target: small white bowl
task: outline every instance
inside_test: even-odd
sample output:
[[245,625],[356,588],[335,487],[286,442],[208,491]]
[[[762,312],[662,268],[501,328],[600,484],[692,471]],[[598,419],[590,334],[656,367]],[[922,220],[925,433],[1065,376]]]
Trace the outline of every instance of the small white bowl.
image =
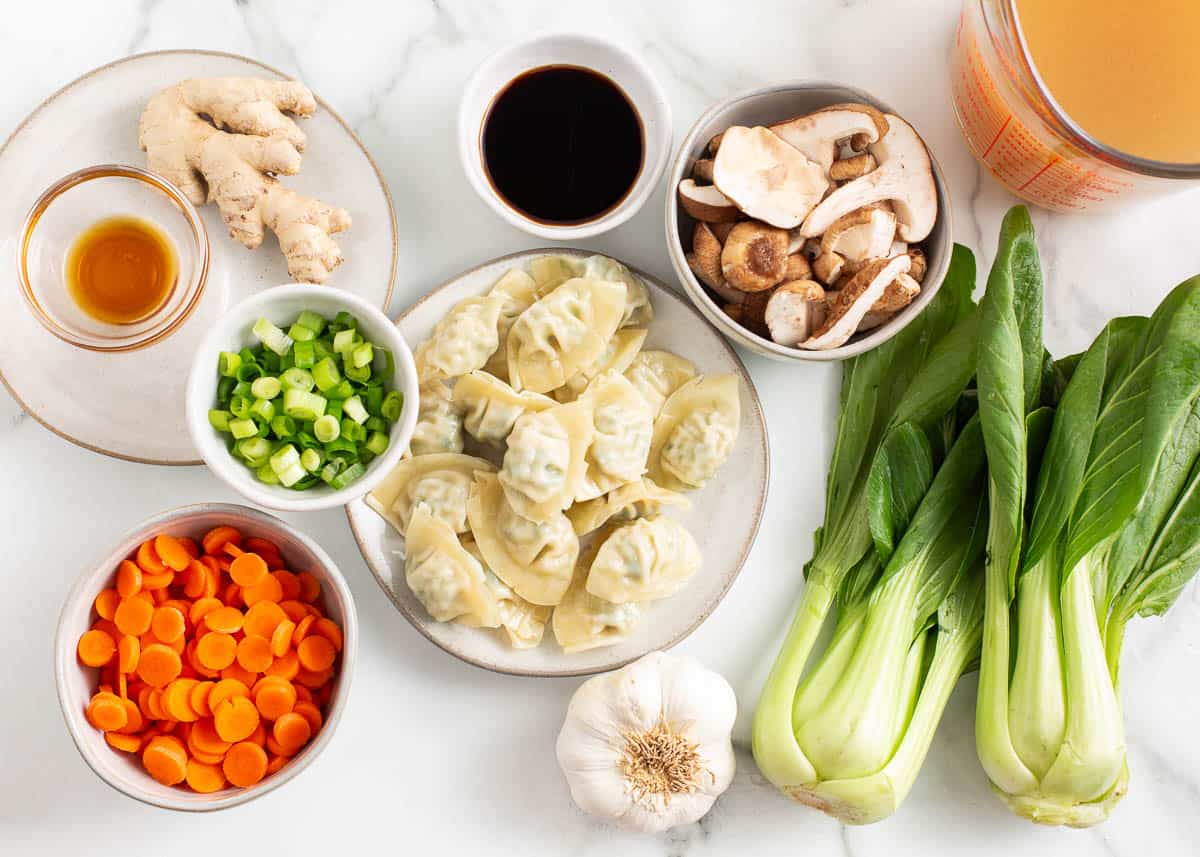
[[844,360],[873,349],[897,334],[923,310],[940,288],[949,266],[953,246],[950,201],[943,173],[927,143],[938,199],[938,216],[930,235],[922,242],[928,265],[921,292],[914,301],[887,323],[864,334],[853,337],[842,347],[825,350],[808,350],[785,346],[754,334],[727,316],[689,269],[686,259],[694,223],[678,203],[677,186],[689,173],[713,136],[733,125],[767,125],[838,103],[863,102],[889,114],[904,115],[862,90],[836,83],[789,81],[739,94],[717,103],[698,118],[678,149],[668,180],[670,184],[666,198],[665,232],[669,256],[679,280],[695,305],[726,337],[756,353],[772,359],[794,362],[823,362]]
[[[190,371],[186,394],[187,421],[192,440],[205,462],[215,474],[249,500],[264,507],[288,511],[311,511],[342,506],[372,489],[391,471],[408,447],[417,419],[419,388],[412,352],[394,323],[378,308],[356,296],[329,286],[290,284],[265,290],[238,303],[218,319],[198,347]],[[286,329],[306,308],[329,318],[344,310],[357,317],[364,338],[393,352],[395,371],[391,388],[403,394],[405,406],[399,419],[391,427],[388,450],[371,461],[362,477],[339,491],[323,484],[299,491],[260,482],[253,471],[229,454],[226,435],[214,429],[208,421],[208,411],[216,406],[218,353],[258,344],[251,327],[261,316]]]
[[[197,812],[218,810],[243,804],[279,787],[306,769],[330,742],[346,706],[357,654],[358,636],[356,612],[351,592],[335,563],[318,544],[291,526],[266,513],[239,505],[210,503],[182,507],[150,517],[128,532],[101,561],[84,571],[67,597],[60,615],[55,641],[55,677],[60,708],[72,739],[85,762],[100,778],[115,789],[142,802],[167,809]],[[103,734],[87,721],[85,711],[95,689],[97,670],[80,665],[76,653],[79,638],[92,624],[94,598],[110,583],[118,564],[148,538],[161,532],[198,539],[207,531],[219,525],[232,525],[247,535],[275,541],[290,569],[310,571],[322,585],[321,603],[327,616],[341,627],[344,640],[340,664],[322,726],[312,741],[285,766],[248,789],[228,788],[207,795],[161,784],[147,774],[136,755],[118,751],[107,744]]]
[[[507,46],[486,58],[467,81],[460,102],[458,120],[459,152],[464,171],[473,189],[492,210],[512,225],[528,233],[551,240],[568,241],[601,234],[627,221],[642,207],[656,187],[666,167],[672,144],[672,114],[665,94],[649,67],[635,54],[611,42],[576,33],[542,34]],[[493,188],[484,166],[481,145],[482,128],[496,95],[510,82],[527,70],[554,65],[580,66],[601,73],[615,83],[629,99],[643,124],[644,150],[642,166],[634,185],[619,204],[598,218],[580,224],[556,225],[534,221],[510,206]]]

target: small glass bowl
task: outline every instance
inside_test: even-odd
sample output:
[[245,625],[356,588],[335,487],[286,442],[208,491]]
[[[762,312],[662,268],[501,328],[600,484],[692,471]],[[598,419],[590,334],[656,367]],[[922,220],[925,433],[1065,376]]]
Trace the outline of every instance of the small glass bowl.
[[[155,174],[132,166],[109,164],[85,168],[62,178],[41,194],[25,219],[19,240],[17,266],[21,291],[40,323],[55,336],[77,347],[104,352],[130,351],[146,347],[170,335],[183,323],[197,305],[206,283],[210,251],[207,231],[193,204],[174,186]],[[127,324],[106,323],[90,316],[78,306],[68,290],[65,267],[69,251],[76,239],[97,221],[123,215],[141,218],[157,226],[169,238],[178,259],[177,282],[157,310],[142,320]]]

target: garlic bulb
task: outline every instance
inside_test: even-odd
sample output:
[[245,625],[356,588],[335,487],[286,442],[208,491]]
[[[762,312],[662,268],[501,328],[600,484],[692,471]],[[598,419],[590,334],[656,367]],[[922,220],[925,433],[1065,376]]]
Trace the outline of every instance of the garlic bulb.
[[730,735],[736,715],[736,697],[726,679],[690,658],[654,652],[619,670],[589,679],[574,693],[557,744],[557,756],[575,802],[586,812],[606,818],[626,830],[657,832],[700,819],[732,782],[736,766]]

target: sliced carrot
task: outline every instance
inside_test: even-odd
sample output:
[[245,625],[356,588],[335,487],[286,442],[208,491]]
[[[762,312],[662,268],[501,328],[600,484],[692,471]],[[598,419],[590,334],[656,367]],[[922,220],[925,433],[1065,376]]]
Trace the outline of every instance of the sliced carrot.
[[242,540],[241,533],[233,527],[227,526],[219,526],[209,531],[202,537],[201,542],[204,553],[211,555],[221,551],[225,545],[231,543],[236,546],[241,544]]
[[293,633],[293,645],[297,646],[307,637],[316,621],[315,616],[307,615],[298,621],[296,630]]
[[303,701],[312,702],[314,699],[312,692],[308,688],[301,685],[294,685],[297,692],[297,697],[299,701]]
[[195,540],[189,537],[181,536],[176,538],[187,553],[190,559],[196,559],[199,555],[199,547]]
[[265,746],[265,744],[267,737],[267,732],[261,719],[255,730],[246,740],[256,744],[261,747]]
[[235,607],[223,606],[206,613],[203,620],[206,626],[212,630],[228,634],[233,634],[242,629],[244,618],[243,613]]
[[155,608],[151,625],[151,631],[160,641],[168,643],[182,638],[186,631],[186,623],[184,614],[177,607],[164,604]]
[[126,725],[119,730],[121,733],[132,734],[139,732],[144,728],[145,720],[136,702],[130,699],[122,698],[122,703],[126,710],[127,718]]
[[238,664],[248,671],[255,673],[261,673],[268,669],[273,661],[270,641],[263,637],[256,635],[246,635],[238,644],[236,657]]
[[235,661],[235,662],[221,670],[221,677],[224,679],[232,679],[240,681],[248,687],[252,687],[258,678],[258,673],[247,670],[243,667]]
[[237,697],[250,697],[250,688],[244,683],[235,679],[223,679],[215,684],[209,695],[208,702],[210,709],[215,709],[222,701]]
[[206,764],[219,765],[223,762],[223,754],[211,754],[193,750],[189,745],[189,751],[193,759]]
[[223,740],[236,743],[243,740],[252,734],[260,721],[260,715],[253,702],[245,697],[235,697],[222,701],[214,710],[214,725],[217,733]]
[[77,654],[79,659],[84,665],[97,668],[102,667],[109,663],[117,649],[117,645],[112,636],[102,630],[87,630],[81,637],[77,645]]
[[161,574],[167,570],[166,566],[158,555],[156,551],[152,540],[148,540],[139,547],[136,556],[136,562],[143,572],[155,574]]
[[115,588],[106,588],[97,595],[94,604],[95,612],[103,619],[108,620],[112,620],[116,607],[120,600],[120,595]]
[[142,743],[142,737],[138,735],[110,731],[105,733],[105,739],[108,744],[114,748],[123,752],[136,753],[141,749]]
[[97,619],[91,626],[91,630],[98,630],[106,633],[115,640],[119,638],[122,634],[112,621],[107,619]]
[[190,689],[188,701],[189,707],[201,717],[210,717],[212,712],[209,703],[209,697],[216,683],[212,681],[199,681]]
[[167,721],[168,717],[162,706],[162,688],[153,688],[148,698],[147,704],[152,716],[155,720],[160,721],[160,728],[163,721]]
[[230,568],[230,576],[233,581],[243,587],[255,586],[263,581],[268,576],[268,565],[257,553],[246,552],[236,557],[232,562]]
[[[168,599],[169,595],[165,587],[144,590],[150,594],[152,601],[156,606],[164,603]],[[144,586],[145,582],[149,576],[144,576]]]
[[280,601],[279,605],[289,619],[297,623],[308,615],[309,615],[308,606],[302,602],[292,599]]
[[141,651],[138,663],[137,672],[140,678],[148,684],[161,689],[178,676],[182,667],[181,659],[178,653],[163,643],[156,643],[146,647]]
[[227,605],[236,607],[245,603],[241,587],[236,583],[230,582],[224,589],[221,595],[222,601]]
[[201,676],[205,678],[212,679],[219,678],[219,671],[210,669],[199,663],[196,654],[197,641],[193,638],[187,645],[184,656],[191,667]]
[[310,700],[308,701],[299,701],[293,706],[293,711],[304,718],[309,724],[314,735],[321,728],[323,721],[323,717],[319,708]]
[[142,756],[143,766],[154,779],[165,785],[176,785],[186,778],[187,762],[187,752],[181,741],[173,736],[160,735],[150,740],[144,749]]
[[162,592],[164,599],[166,596],[165,589],[173,583],[175,578],[175,572],[170,570],[160,574],[143,574],[142,579],[142,585],[143,589],[150,591],[153,596],[158,597],[158,593]]
[[221,573],[219,566],[216,567],[208,567],[207,577],[202,592],[202,597],[209,598],[216,598],[220,589]]
[[271,576],[277,580],[280,584],[282,593],[282,601],[293,600],[299,599],[301,589],[299,581],[295,574],[283,569],[270,571]]
[[142,589],[142,569],[132,561],[124,560],[119,564],[116,579],[116,589],[121,598],[130,598]]
[[234,638],[226,633],[212,632],[199,639],[196,650],[198,662],[209,669],[223,669],[234,662],[237,644]]
[[292,711],[297,702],[297,695],[296,690],[290,682],[278,677],[266,676],[256,684],[252,694],[255,704],[263,718],[274,721],[283,715]]
[[280,746],[294,752],[306,744],[311,737],[312,731],[308,721],[300,715],[293,712],[284,714],[276,720],[272,730],[272,736]]
[[165,566],[175,571],[181,571],[187,568],[191,557],[182,543],[176,538],[168,534],[158,534],[154,540],[154,546],[155,552]]
[[224,740],[217,734],[212,718],[206,718],[193,725],[188,737],[188,743],[190,748],[197,751],[220,756],[225,754],[231,748],[231,743]]
[[339,653],[342,650],[344,643],[342,631],[338,625],[328,618],[323,617],[316,620],[312,630],[316,634],[324,638],[330,642]]
[[199,793],[210,793],[218,791],[225,787],[225,777],[220,764],[210,764],[194,759],[189,759],[187,763],[186,776],[186,782],[193,790]]
[[327,683],[332,676],[332,667],[321,671],[311,671],[301,667],[293,681],[315,690],[321,688]]
[[291,748],[285,747],[275,740],[272,735],[268,735],[265,746],[268,752],[272,755],[287,758],[293,757],[300,748]]
[[268,575],[263,578],[259,583],[252,586],[243,587],[241,593],[243,599],[247,606],[251,606],[262,601],[279,602],[282,598],[282,587],[278,580]]
[[198,560],[191,560],[187,570],[183,575],[184,587],[184,595],[193,599],[200,597],[207,580],[208,568]]
[[277,657],[269,668],[265,671],[267,675],[282,677],[290,681],[295,679],[300,669],[299,661],[294,651],[288,651],[283,656]]
[[285,766],[288,760],[287,756],[281,756],[278,755],[270,757],[265,774],[270,775],[276,773]]
[[124,634],[140,636],[149,630],[155,607],[149,602],[136,596],[121,600],[114,613],[114,621],[118,629]]
[[295,623],[288,619],[284,619],[276,627],[271,637],[271,648],[272,654],[276,657],[281,657],[287,653],[291,646],[293,633],[296,627]]
[[93,726],[102,731],[118,731],[125,727],[128,721],[128,712],[122,699],[111,692],[101,691],[92,697],[86,710],[87,719]]
[[297,655],[303,668],[313,672],[319,672],[329,669],[333,664],[336,658],[337,652],[333,644],[324,637],[313,634],[306,637],[297,645]]
[[268,756],[260,745],[247,741],[234,744],[225,756],[222,766],[226,779],[235,786],[247,788],[261,781],[266,774],[268,765]]
[[264,538],[255,536],[251,536],[244,539],[244,546],[247,551],[251,551],[262,555],[267,553],[278,557],[281,553],[280,548],[273,542]]
[[131,635],[122,635],[117,644],[118,658],[119,656],[118,668],[121,673],[131,673],[135,671],[140,657],[140,646],[139,639]]
[[199,626],[204,617],[210,612],[224,606],[220,600],[211,596],[202,596],[193,603],[188,613],[188,619],[195,626]]
[[319,598],[321,590],[321,585],[315,576],[308,572],[301,572],[296,575],[301,587],[300,597],[302,601],[309,603],[315,602]]
[[118,672],[117,677],[117,693],[122,700],[126,700],[128,696],[127,683],[127,677],[125,673]]
[[163,693],[162,702],[164,709],[171,718],[184,723],[192,723],[199,719],[199,714],[190,707],[190,694],[192,690],[199,683],[196,679],[178,678],[168,684]]
[[277,603],[270,601],[261,601],[247,608],[242,629],[248,634],[253,634],[270,639],[276,627],[282,622],[287,620],[286,614]]
[[162,644],[166,645],[182,657],[186,644],[185,636],[181,636],[173,640]]

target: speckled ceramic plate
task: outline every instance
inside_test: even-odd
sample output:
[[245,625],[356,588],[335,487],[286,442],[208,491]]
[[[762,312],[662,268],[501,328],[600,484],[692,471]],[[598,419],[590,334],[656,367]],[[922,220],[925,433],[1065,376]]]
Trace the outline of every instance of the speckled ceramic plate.
[[[635,267],[633,271],[648,284],[656,317],[643,348],[669,350],[693,361],[701,373],[734,373],[741,381],[741,426],[730,460],[703,490],[689,493],[692,506],[687,512],[669,511],[695,535],[703,553],[703,567],[687,585],[671,598],[649,604],[637,628],[628,639],[616,645],[573,654],[562,653],[548,626],[542,644],[534,649],[514,650],[500,632],[433,621],[406,586],[403,564],[403,538],[359,498],[346,507],[351,528],[368,567],[393,605],[428,639],[457,658],[493,671],[530,676],[555,676],[587,674],[616,668],[654,650],[667,648],[681,641],[714,610],[740,572],[757,533],[767,495],[769,472],[768,438],[762,411],[753,383],[736,353],[685,298]],[[526,251],[492,260],[464,273],[435,290],[401,314],[397,322],[407,340],[415,344],[427,338],[436,322],[459,300],[486,292],[507,269],[526,266],[531,259],[544,255],[590,256],[589,251],[554,248]]]
[[[201,464],[185,425],[184,390],[193,351],[212,321],[230,305],[260,288],[288,281],[285,262],[272,236],[256,251],[248,251],[230,239],[214,205],[200,209],[212,244],[207,286],[196,309],[178,331],[155,345],[130,353],[94,353],[64,343],[40,325],[20,295],[15,265],[19,229],[32,203],[48,185],[78,168],[105,163],[145,164],[137,139],[138,118],[148,98],[166,85],[193,76],[287,77],[283,73],[243,56],[203,51],[166,51],[129,57],[90,72],[49,97],[13,133],[0,150],[0,246],[0,288],[7,299],[0,320],[0,379],[27,412],[58,435],[89,449],[122,458],[154,464]],[[377,167],[350,128],[319,99],[316,115],[300,122],[308,137],[301,174],[285,179],[289,187],[348,209],[354,226],[337,237],[347,261],[330,277],[329,286],[348,290],[387,310],[396,266],[396,225],[390,197]]]

